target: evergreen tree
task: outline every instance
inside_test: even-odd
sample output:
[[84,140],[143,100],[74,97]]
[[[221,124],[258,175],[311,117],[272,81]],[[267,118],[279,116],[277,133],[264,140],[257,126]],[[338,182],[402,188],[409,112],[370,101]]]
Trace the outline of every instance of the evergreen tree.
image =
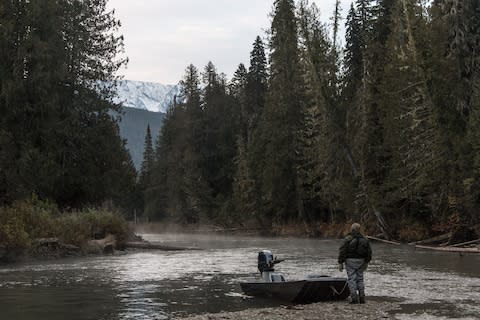
[[125,153],[124,144],[119,137],[115,120],[108,112],[119,108],[110,101],[115,94],[116,72],[126,61],[117,55],[123,51],[123,38],[114,35],[119,25],[112,12],[106,12],[106,1],[25,1],[17,0],[2,3],[0,14],[0,34],[2,63],[0,80],[2,113],[2,126],[0,156],[2,171],[0,175],[8,187],[5,194],[0,195],[2,199],[13,200],[37,193],[40,197],[55,200],[62,206],[81,206],[87,204],[96,204],[113,197],[119,184],[119,172],[131,172]]
[[356,10],[352,2],[346,21],[346,41],[344,63],[345,74],[344,81],[344,92],[345,90],[349,93],[345,98],[351,101],[360,84],[363,74],[363,50],[362,41],[360,35],[361,26]]
[[267,88],[268,73],[267,72],[267,60],[263,42],[258,35],[254,42],[252,50],[250,54],[250,65],[247,78],[247,100],[246,104],[247,108],[246,112],[248,115],[248,137],[247,142],[251,142],[252,137],[264,108]]
[[[435,1],[428,11],[424,2],[419,0],[356,0],[348,13],[344,65],[341,73],[336,36],[329,39],[329,30],[320,23],[318,9],[304,0],[300,2],[296,17],[293,0],[277,0],[274,7],[270,43],[270,66],[267,61],[260,36],[255,41],[248,72],[241,63],[229,84],[210,62],[202,74],[202,90],[197,69],[189,65],[184,81],[182,102],[169,109],[157,146],[151,185],[146,207],[157,215],[188,223],[209,222],[228,224],[260,223],[264,226],[294,220],[305,222],[359,219],[368,224],[376,223],[387,238],[393,235],[388,225],[419,220],[430,224],[457,215],[465,222],[475,220],[473,214],[480,204],[480,170],[478,64],[475,53],[478,42],[478,3],[472,0],[463,2],[444,0]],[[337,10],[333,32],[338,33],[339,14]],[[3,129],[0,139],[8,140],[7,130]],[[0,161],[9,162],[5,155]]]
[[416,24],[415,18],[418,8],[415,2],[410,0],[401,0],[392,9],[392,23],[390,27],[392,32],[387,41],[386,54],[390,62],[385,68],[384,81],[382,87],[384,108],[386,109],[385,128],[389,128],[385,133],[385,143],[389,146],[390,154],[389,176],[385,185],[387,189],[385,200],[395,206],[406,201],[415,212],[410,213],[419,217],[426,213],[430,215],[432,211],[428,207],[431,203],[431,198],[438,194],[436,188],[439,184],[435,174],[438,170],[441,153],[440,143],[433,103],[426,82],[426,78],[413,30],[421,27]]
[[300,91],[299,58],[297,42],[297,29],[294,2],[290,0],[276,0],[271,29],[271,38],[270,75],[268,92],[262,121],[261,138],[265,147],[264,152],[264,165],[262,180],[262,194],[266,216],[274,221],[283,221],[296,217],[297,209],[297,191],[296,162],[296,135],[300,119],[301,97]]
[[267,84],[267,63],[263,43],[260,37],[257,37],[253,45],[253,49],[250,55],[250,67],[245,79],[243,71],[239,68],[240,74],[237,78],[243,80],[234,82],[242,85],[236,87],[242,88],[243,95],[246,99],[238,101],[241,110],[240,123],[237,139],[237,149],[235,163],[236,168],[232,187],[233,193],[232,197],[234,210],[246,221],[253,218],[263,224],[262,214],[260,208],[260,177],[262,173],[263,164],[263,147],[261,146],[260,131],[258,127],[258,121],[264,107]]
[[145,191],[144,198],[144,212],[146,216],[155,219],[166,219],[182,221],[182,210],[184,207],[183,178],[182,154],[185,147],[185,132],[178,126],[181,124],[180,119],[184,119],[184,110],[180,107],[174,104],[168,108],[156,143],[155,154],[155,158],[152,170],[150,188]]
[[328,169],[330,164],[333,141],[334,129],[332,125],[333,117],[332,109],[328,104],[327,97],[331,83],[331,58],[332,46],[327,39],[327,36],[319,20],[318,8],[314,4],[310,6],[308,1],[301,1],[299,9],[299,29],[301,49],[301,62],[305,100],[302,106],[302,117],[297,136],[297,164],[298,168],[297,185],[299,192],[298,213],[300,218],[307,222],[316,219],[327,219],[321,213],[328,210],[328,201],[329,185],[325,183],[329,174]]
[[[359,115],[360,124],[355,125],[360,131],[354,135],[358,139],[351,144],[354,158],[357,162],[360,175],[356,178],[358,183],[356,192],[358,211],[364,219],[367,214],[374,214],[381,225],[383,233],[388,233],[388,228],[379,210],[383,210],[383,192],[382,188],[387,174],[389,151],[385,149],[391,147],[384,143],[385,139],[385,132],[384,123],[386,109],[382,107],[381,103],[383,98],[380,87],[383,81],[384,67],[388,62],[385,46],[388,38],[391,33],[391,8],[394,1],[390,0],[379,0],[375,16],[371,18],[373,22],[365,22],[366,27],[373,23],[372,37],[367,38],[366,44],[370,49],[364,53],[363,61],[364,67],[362,83],[355,102],[359,104],[353,107],[360,111],[351,115]],[[352,124],[351,129],[356,127]]]
[[431,32],[431,57],[429,66],[432,70],[431,88],[435,103],[438,109],[438,118],[441,125],[442,140],[444,147],[443,171],[447,173],[443,181],[446,181],[444,193],[448,195],[446,201],[447,205],[446,214],[453,216],[460,216],[462,220],[467,218],[466,206],[471,207],[475,197],[471,192],[475,189],[473,184],[476,168],[476,142],[470,139],[475,136],[477,115],[476,107],[479,66],[478,58],[474,52],[478,52],[479,40],[480,20],[478,15],[480,11],[478,1],[461,1],[439,0],[434,2],[430,10],[432,15]]
[[140,178],[139,182],[141,186],[145,189],[149,187],[152,168],[154,160],[154,154],[151,131],[149,124],[147,126],[144,145],[143,159],[140,170]]
[[[214,206],[223,210],[230,206],[227,200],[231,198],[233,177],[235,171],[234,160],[236,153],[236,140],[239,132],[237,128],[241,110],[235,103],[235,99],[227,94],[226,82],[223,77],[218,75],[215,68],[211,62],[206,67],[203,74],[204,84],[203,106],[205,120],[208,124],[204,130],[205,138],[204,142],[202,169],[205,174],[205,178],[212,193],[211,195],[215,200]],[[218,218],[211,212],[207,212],[207,217],[212,220]]]
[[238,116],[236,113],[235,121],[240,130],[240,134],[243,139],[248,139],[249,131],[249,120],[251,116],[248,111],[247,100],[247,94],[248,74],[247,70],[243,64],[240,64],[237,69],[230,83],[229,88],[230,88],[229,92],[231,96],[235,99],[235,103],[238,107]]
[[[149,193],[153,182],[152,175],[154,164],[155,156],[153,148],[152,137],[149,123],[146,130],[144,146],[143,159],[141,165],[139,178],[138,185],[139,190],[142,195],[141,198],[141,203],[145,204],[147,201],[147,193]],[[142,205],[141,208],[144,209],[144,205]]]
[[[261,217],[258,211],[258,191],[256,186],[256,182],[251,171],[248,161],[247,147],[245,141],[239,136],[237,144],[237,155],[235,163],[236,165],[236,170],[233,182],[233,204],[235,212],[230,214],[233,221],[241,224],[249,221],[253,219],[258,219],[261,223]],[[238,220],[233,218],[238,217]]]

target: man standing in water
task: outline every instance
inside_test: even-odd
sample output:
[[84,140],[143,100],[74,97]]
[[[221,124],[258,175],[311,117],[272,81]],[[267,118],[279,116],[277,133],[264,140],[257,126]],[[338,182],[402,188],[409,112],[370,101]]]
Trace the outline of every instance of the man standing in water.
[[360,232],[361,225],[355,222],[351,227],[351,231],[344,240],[339,250],[339,255],[338,260],[339,266],[339,270],[343,272],[343,264],[345,263],[348,279],[348,283],[350,291],[350,303],[356,304],[357,303],[365,303],[364,271],[365,271],[369,262],[371,261],[372,253],[371,247],[368,241]]

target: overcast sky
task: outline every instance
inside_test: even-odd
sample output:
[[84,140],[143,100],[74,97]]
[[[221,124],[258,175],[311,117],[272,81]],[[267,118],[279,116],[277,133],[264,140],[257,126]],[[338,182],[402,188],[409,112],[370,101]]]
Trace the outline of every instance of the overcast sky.
[[[130,60],[127,68],[120,71],[125,79],[175,84],[183,77],[186,66],[192,63],[201,70],[211,60],[220,72],[225,72],[229,79],[240,63],[248,64],[253,42],[258,34],[265,39],[265,32],[269,27],[271,19],[268,15],[272,12],[273,0],[109,0],[109,7],[115,9],[116,17],[122,21],[121,33],[125,36],[126,53]],[[316,4],[320,8],[323,22],[328,22],[333,13],[335,0],[316,0]],[[341,15],[346,16],[351,0],[342,0],[343,11]]]

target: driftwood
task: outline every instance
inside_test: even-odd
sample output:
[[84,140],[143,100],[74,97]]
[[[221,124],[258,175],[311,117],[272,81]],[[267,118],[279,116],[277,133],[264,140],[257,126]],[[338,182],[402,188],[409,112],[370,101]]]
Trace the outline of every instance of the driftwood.
[[451,237],[452,233],[447,233],[445,234],[427,239],[419,241],[409,243],[409,245],[420,245],[431,244],[442,241],[447,240]]
[[91,240],[87,242],[86,250],[88,254],[92,254],[113,253],[115,248],[117,244],[115,236],[110,234],[105,237],[106,238],[95,240]]
[[40,245],[38,246],[59,245],[60,242],[58,238],[37,238],[35,239],[34,240],[35,244]]
[[387,240],[371,236],[366,236],[366,238],[372,240],[381,242],[394,245],[401,245],[401,243],[399,242]]
[[264,228],[221,228],[215,227],[215,228],[208,229],[210,228],[201,229],[201,228],[194,230],[190,230],[187,232],[192,233],[220,233],[239,232],[244,232],[263,231],[266,229]]
[[474,240],[466,242],[450,245],[450,247],[458,247],[474,244],[480,243],[480,239],[475,239],[477,240]]
[[189,247],[185,247],[169,246],[157,243],[145,242],[128,242],[125,244],[126,248],[147,249],[157,250],[170,251],[177,251],[196,250],[202,250],[199,248]]
[[[77,246],[70,244],[66,244],[62,242],[57,238],[36,238],[33,243],[34,247],[32,253],[39,256],[44,257],[70,256],[75,256],[81,253],[81,248]],[[2,256],[1,252],[0,256]]]
[[480,249],[478,248],[468,248],[448,247],[434,247],[430,246],[416,245],[415,248],[424,249],[430,250],[447,252],[462,253],[480,253]]

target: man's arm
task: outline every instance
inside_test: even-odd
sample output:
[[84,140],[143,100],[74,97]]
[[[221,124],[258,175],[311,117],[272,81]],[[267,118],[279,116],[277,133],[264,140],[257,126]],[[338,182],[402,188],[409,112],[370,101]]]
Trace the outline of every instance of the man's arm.
[[343,242],[340,248],[339,249],[338,263],[341,264],[345,262],[348,250],[348,246],[351,239],[349,238],[351,237],[346,237],[343,241]]
[[371,261],[372,257],[372,251],[371,246],[368,240],[367,241],[367,256],[365,260],[367,264],[368,263]]

